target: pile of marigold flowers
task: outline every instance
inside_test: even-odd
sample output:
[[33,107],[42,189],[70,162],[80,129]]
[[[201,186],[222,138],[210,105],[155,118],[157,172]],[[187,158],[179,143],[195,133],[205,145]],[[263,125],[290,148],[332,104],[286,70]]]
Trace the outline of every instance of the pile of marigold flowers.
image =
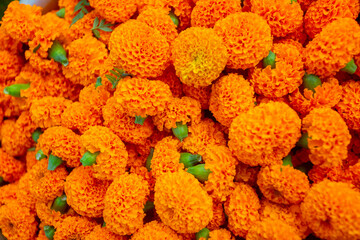
[[360,26],[357,20],[360,10],[359,0],[118,0],[59,0],[57,9],[49,11],[35,5],[26,5],[14,0],[9,4],[0,23],[0,219],[1,239],[16,240],[96,240],[207,240],[263,239],[274,240],[322,239],[333,240],[359,240],[360,235]]

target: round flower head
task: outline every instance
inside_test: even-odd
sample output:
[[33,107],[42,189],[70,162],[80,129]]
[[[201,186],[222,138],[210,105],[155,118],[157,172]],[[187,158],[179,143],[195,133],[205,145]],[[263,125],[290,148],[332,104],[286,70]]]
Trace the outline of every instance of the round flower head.
[[96,112],[97,113],[102,113],[102,109],[104,105],[105,106],[107,101],[110,97],[110,92],[105,89],[107,88],[103,85],[97,86],[92,85],[88,85],[81,90],[79,96],[79,102],[91,106],[92,110]]
[[16,194],[18,190],[18,182],[14,182],[16,183],[11,183],[4,185],[0,187],[0,206],[7,204],[10,202],[15,201],[17,197]]
[[4,181],[9,182],[14,182],[20,179],[20,178],[25,172],[25,167],[24,163],[14,158],[8,154],[2,149],[0,149],[0,176]]
[[101,235],[101,237],[102,240],[126,240],[129,239],[125,236],[121,236],[109,231],[107,227],[102,227],[99,225],[92,230],[92,232],[85,237],[85,240],[98,240]]
[[161,75],[168,65],[170,58],[170,50],[169,45],[165,37],[157,30],[138,20],[129,20],[118,27],[113,31],[109,42],[110,58],[114,61],[114,65],[122,69],[129,74],[140,77],[156,77]]
[[182,238],[173,230],[164,224],[155,220],[144,225],[144,227],[140,229],[135,233],[132,235],[131,240],[140,240],[144,239],[153,240],[161,240],[165,239],[174,240],[180,240],[184,239]]
[[323,28],[329,23],[333,21],[337,18],[351,18],[356,19],[359,13],[360,9],[359,1],[355,0],[320,0],[315,3],[311,4],[306,12],[304,19],[305,27],[306,32],[312,40],[316,35],[320,33]]
[[347,146],[349,145],[351,137],[347,126],[345,122],[337,112],[329,108],[320,108],[312,110],[303,120],[302,123],[304,132],[307,132],[308,136],[308,146],[310,150],[309,158],[314,165],[320,165],[323,167],[339,166],[343,160],[347,158]]
[[16,201],[12,201],[7,204],[0,207],[0,227],[3,235],[6,239],[11,240],[31,240],[35,237],[37,229],[37,223],[35,219],[36,214],[32,213],[29,208],[22,206]]
[[23,51],[22,48],[22,43],[18,40],[13,39],[9,34],[7,34],[4,28],[5,27],[0,26],[0,50],[6,50],[14,54],[16,54]]
[[26,208],[30,208],[33,213],[35,210],[35,206],[36,200],[30,192],[30,187],[28,183],[28,179],[29,181],[31,177],[29,173],[25,173],[20,179],[18,183],[18,187],[16,193],[16,201],[22,206]]
[[261,191],[266,198],[273,202],[283,204],[298,204],[302,202],[306,195],[310,187],[309,181],[306,174],[290,166],[276,165],[271,165],[273,166],[262,167],[258,175],[257,183]]
[[321,77],[326,77],[334,75],[338,71],[346,66],[354,56],[360,54],[360,26],[354,19],[348,18],[338,18],[338,19],[326,25],[322,30],[306,47],[304,53],[305,65],[309,74],[314,74]]
[[224,69],[228,60],[228,55],[227,50],[221,38],[215,34],[214,30],[212,29],[197,27],[192,27],[183,31],[182,31],[172,44],[172,59],[177,75],[184,84],[191,85],[195,87],[204,87],[210,85],[217,78]]
[[47,157],[51,154],[61,159],[66,162],[67,166],[74,168],[80,165],[81,152],[83,151],[79,136],[69,129],[64,127],[52,127],[45,130],[43,134],[42,133],[38,139],[37,150],[41,150]]
[[208,225],[205,227],[208,228],[210,230],[214,230],[220,228],[220,226],[223,226],[226,222],[226,218],[225,216],[223,204],[215,201],[213,201],[213,217],[210,221]]
[[94,37],[90,36],[86,36],[70,43],[67,48],[68,54],[69,65],[65,66],[62,68],[64,76],[72,82],[76,84],[80,84],[86,86],[95,83],[96,79],[100,74],[101,68],[108,56],[108,52],[105,45]]
[[23,59],[20,55],[14,54],[6,50],[0,50],[1,59],[0,64],[0,82],[3,82],[14,79],[20,72],[21,69],[24,63]]
[[242,75],[233,74],[229,74],[220,78],[216,83],[212,85],[212,90],[209,102],[209,109],[213,114],[217,121],[219,121],[223,126],[229,127],[234,118],[243,112],[246,112],[254,107],[254,102],[256,101],[254,97],[254,90],[247,80],[246,81]]
[[54,226],[56,230],[54,236],[53,240],[73,240],[71,239],[85,240],[85,237],[96,227],[97,223],[87,218],[79,216],[69,216],[64,219],[64,220],[59,222],[56,226]]
[[360,105],[358,104],[360,100],[360,82],[356,81],[350,80],[343,85],[343,89],[342,94],[340,101],[335,107],[337,111],[345,121],[350,129],[356,130],[360,130]]
[[286,95],[294,91],[301,85],[304,74],[303,65],[301,54],[295,46],[291,44],[285,44],[279,43],[274,45],[272,51],[276,56],[273,70],[271,65],[266,66],[264,69],[260,68],[256,68],[251,75],[250,81],[254,88],[256,93],[262,95],[266,97],[281,97]]
[[40,19],[42,8],[35,5],[31,6],[27,4],[20,4],[19,1],[12,1],[8,6],[6,10],[2,19],[2,26],[8,35],[9,35],[16,40],[26,43],[29,39],[33,39],[38,28],[40,24]]
[[99,153],[96,158],[96,162],[93,166],[94,173],[94,177],[104,180],[112,180],[116,177],[124,173],[128,158],[128,153],[126,149],[125,145],[117,135],[113,133],[110,129],[102,126],[95,126],[89,128],[80,138],[82,144],[86,150],[93,154],[95,153]]
[[209,223],[213,216],[213,203],[211,198],[202,187],[197,179],[191,174],[184,171],[180,171],[173,173],[166,173],[157,178],[155,186],[155,201],[154,201],[156,212],[163,223],[179,233],[193,233],[197,232],[203,228]]
[[288,34],[293,32],[303,24],[303,12],[301,9],[300,5],[297,1],[279,0],[251,0],[251,12],[255,13],[264,18],[270,26],[272,34],[277,37],[283,37]]
[[253,226],[251,228],[246,236],[246,240],[255,240],[259,239],[266,240],[301,240],[301,238],[296,232],[294,228],[290,226],[286,223],[280,220],[268,218],[258,222]]
[[245,69],[253,67],[258,64],[258,62],[267,56],[272,46],[272,42],[271,29],[264,19],[258,15],[253,13],[247,13],[234,13],[221,20],[217,21],[214,27],[216,34],[222,38],[227,48],[229,55],[229,59],[227,63],[227,67],[235,69]]
[[245,237],[250,228],[259,220],[259,216],[260,202],[255,190],[248,185],[247,184],[239,183],[226,201],[224,206],[226,214],[228,217],[228,228],[235,236]]
[[360,226],[360,193],[354,189],[352,185],[345,183],[338,183],[325,180],[317,184],[314,184],[308,193],[301,206],[302,215],[309,226],[316,236],[322,239],[327,239],[331,240],[340,239],[360,239],[360,234],[359,230]]
[[221,0],[198,0],[191,14],[191,27],[203,27],[212,28],[218,20],[220,20],[231,14],[238,12],[241,12],[241,5],[238,1],[234,0],[227,1]]
[[180,98],[183,94],[183,86],[180,80],[176,75],[175,69],[173,65],[170,65],[163,73],[162,75],[155,78],[154,80],[159,80],[169,85],[171,91],[174,97]]
[[36,158],[36,154],[35,150],[29,149],[26,153],[25,159],[26,163],[26,170],[28,171],[39,161]]
[[132,234],[143,227],[143,219],[145,216],[143,209],[149,194],[149,188],[148,183],[139,176],[135,174],[129,174],[125,173],[114,180],[109,187],[106,193],[104,203],[105,201],[105,208],[103,212],[103,217],[107,228],[114,233],[121,235],[128,235]]
[[94,172],[92,168],[88,167],[81,166],[74,169],[66,178],[64,190],[67,197],[67,203],[79,214],[83,216],[90,217],[101,217],[105,205],[104,200],[105,194],[111,182],[107,181],[100,180],[94,177]]
[[202,109],[209,109],[209,101],[211,93],[211,85],[206,87],[201,87],[195,88],[194,86],[188,85],[183,84],[183,91],[186,96],[190,97],[199,101]]
[[136,144],[145,144],[147,138],[153,134],[153,129],[154,127],[152,123],[150,118],[146,119],[143,125],[137,124],[134,122],[134,118],[129,116],[127,112],[122,105],[123,104],[118,103],[115,97],[110,97],[106,104],[102,109],[104,121],[104,125],[111,129],[114,133],[118,135],[122,141],[131,143]]
[[228,145],[230,149],[237,158],[244,163],[253,166],[261,165],[262,166],[274,164],[280,164],[283,157],[287,156],[296,143],[300,136],[301,121],[295,111],[286,104],[281,102],[271,102],[267,103],[263,103],[247,112],[240,115],[233,120],[229,132],[229,141]]
[[94,8],[100,15],[108,21],[113,23],[118,22],[125,22],[130,19],[132,15],[136,12],[137,8],[136,1],[128,0],[113,1],[111,0],[89,0],[90,6]]
[[163,111],[172,99],[172,94],[168,85],[160,81],[151,81],[147,79],[143,78],[127,78],[118,83],[114,96],[119,104],[123,106],[128,115],[133,117],[140,116],[144,118],[148,116],[153,116]]

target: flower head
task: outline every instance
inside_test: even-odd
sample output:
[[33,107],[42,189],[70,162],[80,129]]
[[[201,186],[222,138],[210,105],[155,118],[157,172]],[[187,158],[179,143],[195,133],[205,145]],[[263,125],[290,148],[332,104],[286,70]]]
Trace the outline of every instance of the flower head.
[[132,235],[131,240],[143,240],[141,239],[156,240],[168,239],[175,240],[181,240],[182,238],[173,230],[164,224],[155,220],[144,225],[144,227],[140,229],[135,233]]
[[102,113],[102,109],[104,105],[105,106],[107,101],[110,97],[110,92],[105,89],[107,88],[103,85],[96,87],[94,87],[94,85],[88,85],[81,90],[79,96],[79,102],[89,105],[96,112]]
[[59,222],[54,226],[56,230],[54,236],[54,240],[66,240],[77,239],[84,240],[87,235],[95,228],[97,224],[96,222],[85,217],[79,216],[69,216],[64,219],[64,220]]
[[38,201],[36,202],[35,206],[36,210],[36,214],[43,224],[51,226],[55,226],[65,219],[66,217],[71,216],[77,216],[77,214],[74,210],[70,208],[66,213],[62,213],[51,208],[53,203],[53,200],[51,200],[46,202]]
[[24,163],[14,158],[8,154],[2,149],[0,149],[0,176],[4,181],[9,182],[14,182],[20,179],[20,178],[25,172],[25,167]]
[[137,6],[136,1],[128,0],[113,1],[111,0],[89,0],[90,6],[94,8],[98,13],[100,15],[108,21],[113,22],[111,23],[118,22],[125,22],[130,19],[132,15],[136,12],[137,8]]
[[173,65],[171,65],[167,68],[166,68],[162,75],[155,78],[154,79],[154,80],[158,80],[163,82],[169,85],[171,91],[174,97],[180,98],[183,94],[183,85],[180,80],[176,75],[175,69]]
[[89,234],[83,239],[86,240],[98,240],[101,235],[101,237],[102,240],[126,240],[129,239],[125,236],[121,236],[114,233],[107,229],[109,228],[105,227],[102,227],[99,225],[92,230],[90,234]]
[[13,39],[9,34],[7,34],[4,28],[0,26],[0,50],[6,50],[14,54],[16,54],[22,52],[22,43],[18,40]]
[[213,217],[210,221],[208,225],[206,227],[210,230],[214,230],[219,228],[226,223],[226,219],[224,211],[223,203],[213,201]]
[[0,187],[0,206],[7,204],[10,202],[15,201],[17,198],[16,192],[18,191],[18,182],[13,183],[7,184],[5,185]]
[[18,55],[6,50],[0,50],[1,59],[0,66],[0,80],[1,82],[5,82],[13,79],[19,74],[24,62],[23,58],[19,55]]

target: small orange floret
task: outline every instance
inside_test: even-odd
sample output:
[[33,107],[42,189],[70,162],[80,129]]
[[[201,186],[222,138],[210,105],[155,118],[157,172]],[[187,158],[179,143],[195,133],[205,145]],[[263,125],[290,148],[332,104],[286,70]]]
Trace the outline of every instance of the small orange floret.
[[10,52],[6,50],[0,50],[1,61],[0,62],[0,82],[3,82],[14,79],[20,72],[21,69],[24,63],[24,62],[23,58],[19,55]]
[[144,225],[144,227],[140,229],[135,233],[132,235],[131,240],[141,240],[145,239],[150,240],[161,240],[165,239],[174,240],[180,240],[184,239],[182,238],[173,230],[164,224],[155,220]]
[[92,230],[92,232],[85,237],[84,240],[99,240],[99,238],[100,236],[102,240],[125,240],[129,239],[125,236],[121,236],[109,231],[107,227],[102,227],[99,225]]
[[24,163],[14,158],[1,149],[0,150],[0,176],[4,181],[9,182],[14,182],[20,179],[21,177],[25,172],[25,167]]
[[66,217],[63,221],[59,221],[57,225],[55,225],[55,229],[56,229],[54,236],[54,240],[68,240],[75,239],[84,240],[87,235],[95,228],[97,224],[96,222],[85,217],[79,216],[68,216],[70,217]]
[[108,21],[113,23],[118,22],[125,22],[130,19],[132,15],[136,12],[137,8],[137,6],[136,1],[130,0],[119,0],[115,1],[111,0],[89,0],[90,6],[94,8],[98,13],[99,14]]
[[245,13],[235,13],[230,15],[223,19],[216,22],[214,29],[217,35],[219,35],[223,40],[227,48],[229,55],[229,59],[227,65],[227,67],[235,69],[245,69],[253,67],[258,64],[258,62],[267,56],[272,46],[272,42],[271,29],[264,19],[256,14],[243,12]]

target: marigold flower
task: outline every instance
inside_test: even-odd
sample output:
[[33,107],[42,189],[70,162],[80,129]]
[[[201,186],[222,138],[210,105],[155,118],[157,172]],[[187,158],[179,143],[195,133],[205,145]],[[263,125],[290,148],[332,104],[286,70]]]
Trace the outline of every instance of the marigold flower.
[[211,85],[206,87],[201,87],[195,88],[194,86],[183,84],[183,91],[186,96],[193,98],[199,101],[202,109],[209,109],[209,101],[211,93],[212,87]]
[[309,158],[314,165],[320,165],[323,167],[337,166],[341,164],[341,161],[347,157],[347,146],[349,145],[351,137],[347,126],[345,122],[337,112],[329,108],[319,108],[311,111],[302,121],[302,130],[308,133],[308,146],[310,150]]
[[16,240],[20,239],[25,240],[29,240],[34,239],[36,234],[37,228],[37,223],[35,218],[36,214],[32,213],[29,208],[22,206],[16,201],[12,201],[0,207],[0,227],[3,235],[6,239],[11,240]]
[[[310,42],[306,46],[304,53],[305,65],[309,74],[314,74],[321,77],[326,77],[334,75],[338,71],[346,66],[349,61],[356,55],[360,54],[360,26],[354,19],[348,18],[338,18],[338,19],[326,25],[318,35]],[[330,46],[337,46],[335,48]]]
[[92,107],[92,109],[96,112],[102,113],[102,109],[104,105],[105,106],[107,101],[110,97],[110,93],[106,88],[104,85],[94,87],[94,85],[89,85],[85,87],[80,91],[79,100],[79,102],[86,104]]
[[7,204],[10,202],[15,201],[17,198],[16,194],[18,190],[18,182],[14,182],[14,183],[7,184],[0,187],[0,206]]
[[157,178],[155,186],[155,200],[154,202],[156,211],[163,223],[179,233],[193,233],[197,232],[203,228],[209,223],[213,216],[213,203],[211,198],[202,187],[197,179],[192,175],[184,171],[180,171],[172,173],[166,173]]
[[179,236],[176,232],[164,224],[155,220],[148,223],[144,225],[144,227],[140,229],[132,235],[131,240],[143,240],[141,239],[156,240],[168,239],[175,240],[182,240],[183,238]]
[[0,149],[0,176],[4,181],[9,182],[14,182],[20,179],[20,178],[25,172],[25,167],[24,163],[14,158],[8,154],[2,149]]
[[356,19],[359,13],[360,9],[360,5],[358,1],[354,0],[320,0],[315,3],[311,4],[307,10],[304,18],[305,28],[306,32],[312,40],[316,35],[320,33],[325,26],[338,18],[349,18]]
[[259,220],[259,216],[260,202],[255,190],[248,185],[247,184],[239,183],[226,201],[224,206],[226,214],[228,217],[228,228],[235,236],[245,237],[249,229]]
[[113,22],[111,23],[118,22],[125,22],[130,19],[132,15],[136,12],[137,8],[137,5],[135,1],[129,0],[114,1],[110,0],[89,0],[90,6],[94,8],[100,15],[108,21]]
[[301,205],[302,214],[305,220],[314,233],[319,237],[323,239],[358,239],[360,236],[359,228],[360,218],[360,193],[354,189],[352,185],[345,183],[338,183],[325,180],[317,184],[313,184],[304,201]]
[[224,69],[228,60],[228,53],[222,39],[215,34],[214,30],[205,28],[196,27],[192,27],[183,31],[179,35],[174,41],[172,45],[172,58],[177,75],[184,84],[191,85],[195,87],[204,87],[209,85],[217,78]]
[[212,85],[212,90],[209,102],[209,109],[213,114],[217,121],[219,121],[223,126],[229,127],[233,119],[241,113],[246,112],[254,107],[254,102],[256,101],[254,97],[254,90],[247,80],[246,81],[242,75],[233,74],[229,74],[220,78],[216,83]]
[[208,118],[204,118],[201,122],[197,124],[193,124],[188,128],[189,136],[184,139],[183,144],[183,149],[193,154],[198,154],[203,155],[205,152],[207,147],[211,145],[219,145],[226,146],[226,140],[224,136],[223,132],[220,127],[220,124],[215,123],[215,122]]
[[250,81],[252,84],[256,93],[268,97],[281,97],[286,95],[294,91],[301,85],[304,74],[303,65],[301,54],[296,47],[291,44],[285,44],[279,43],[274,45],[272,51],[276,55],[275,62],[275,67],[274,69],[269,65],[263,69],[259,68],[255,68],[251,75]]
[[170,58],[170,50],[169,45],[165,37],[157,30],[140,21],[134,20],[129,20],[119,26],[113,31],[109,42],[110,58],[114,61],[114,65],[124,70],[125,72],[138,77],[156,77],[161,75],[168,65]]
[[264,103],[240,115],[233,120],[229,132],[229,141],[228,145],[230,149],[237,158],[244,163],[253,166],[261,165],[262,166],[276,164],[280,164],[282,158],[288,155],[290,151],[295,145],[300,136],[301,121],[295,111],[286,104],[281,102],[271,102],[267,103]]
[[66,217],[71,216],[77,216],[77,214],[74,210],[70,208],[66,213],[62,213],[51,208],[53,203],[53,200],[45,202],[37,201],[35,205],[37,215],[40,220],[41,220],[42,224],[50,226],[55,226],[65,219]]
[[147,138],[153,134],[153,129],[154,127],[150,118],[146,119],[143,125],[137,124],[134,123],[134,118],[129,116],[124,108],[122,104],[118,103],[115,97],[110,97],[106,104],[102,109],[104,121],[104,125],[111,129],[114,133],[118,135],[122,141],[131,143],[136,144],[144,144]]
[[64,220],[59,222],[56,226],[54,226],[56,229],[54,237],[54,240],[69,240],[74,239],[85,240],[85,237],[92,232],[93,229],[97,226],[96,222],[87,218],[79,216],[69,216],[64,219]]
[[35,210],[35,206],[36,200],[30,192],[30,187],[28,183],[28,179],[29,181],[31,177],[30,173],[25,173],[20,179],[18,183],[18,188],[16,194],[16,199],[18,203],[22,206],[26,208],[30,208],[33,213]]
[[296,232],[294,228],[290,226],[286,223],[280,220],[268,218],[258,222],[253,226],[250,229],[247,235],[246,236],[246,240],[264,239],[265,240],[301,240],[301,238]]
[[20,72],[21,69],[24,63],[24,62],[23,58],[19,55],[13,53],[6,50],[0,50],[1,59],[0,66],[0,81],[3,82],[14,79]]
[[162,75],[155,78],[154,80],[159,80],[169,85],[171,91],[174,97],[180,98],[183,94],[183,86],[180,80],[176,75],[175,69],[173,65],[171,65],[167,68],[166,68]]
[[245,69],[253,67],[258,64],[258,62],[267,56],[272,46],[272,42],[271,29],[264,19],[256,14],[243,12],[245,13],[237,13],[231,14],[225,18],[216,22],[214,29],[217,35],[219,35],[223,40],[227,48],[229,55],[229,59],[227,63],[227,67],[235,69]]
[[4,28],[0,26],[0,50],[6,50],[14,54],[16,54],[20,52],[22,52],[22,43],[18,40],[13,39],[9,34],[7,34]]
[[147,182],[139,176],[135,174],[129,174],[125,173],[114,180],[109,187],[106,193],[104,203],[105,201],[105,208],[103,212],[103,217],[107,228],[114,233],[121,235],[127,235],[132,234],[143,227],[143,219],[145,216],[143,209],[149,194],[149,187]]
[[98,240],[101,235],[101,239],[106,240],[125,240],[129,239],[125,236],[121,236],[109,231],[107,227],[102,227],[99,225],[92,230],[90,234],[88,234],[85,238],[85,240]]
[[234,240],[233,236],[232,236],[231,232],[226,229],[215,229],[217,230],[210,231],[209,235],[209,239],[212,240]]
[[210,230],[214,230],[220,228],[220,226],[223,226],[226,222],[225,214],[224,212],[223,203],[213,201],[213,217],[210,221],[209,223],[206,227]]
[[144,118],[148,116],[153,116],[165,110],[167,104],[169,104],[172,99],[172,94],[168,85],[160,81],[151,81],[147,79],[143,78],[127,78],[118,83],[114,96],[120,105],[122,104],[128,115],[133,117],[140,116]]
[[304,24],[303,24],[297,28],[294,32],[288,34],[282,38],[276,39],[280,41],[277,42],[287,43],[291,43],[287,41],[290,40],[298,42],[301,46],[301,53],[303,49],[303,45],[306,45],[308,38],[307,34],[306,33],[304,28]]

